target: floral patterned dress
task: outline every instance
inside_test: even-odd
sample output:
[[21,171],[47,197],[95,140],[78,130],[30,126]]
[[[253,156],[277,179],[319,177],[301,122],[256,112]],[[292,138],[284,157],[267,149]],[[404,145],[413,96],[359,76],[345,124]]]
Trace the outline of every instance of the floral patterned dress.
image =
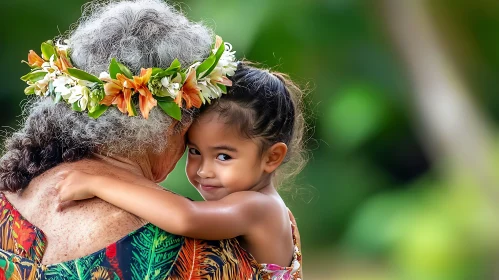
[[241,247],[236,239],[231,239],[210,241],[187,238],[168,233],[151,224],[147,224],[135,231],[130,233],[118,241],[94,253],[81,258],[56,264],[44,265],[40,263],[45,250],[47,240],[42,231],[23,218],[4,196],[0,193],[0,280],[7,279],[63,279],[78,280],[101,279],[162,279],[166,280],[187,279],[284,279],[301,279],[301,255],[299,251],[299,238],[294,220],[290,214],[296,247],[294,260],[292,267],[280,267],[268,264],[258,264],[252,256]]
[[258,279],[267,280],[302,280],[302,264],[301,245],[300,238],[294,217],[290,211],[288,210],[293,238],[294,248],[293,260],[290,267],[284,267],[274,264],[258,264]]

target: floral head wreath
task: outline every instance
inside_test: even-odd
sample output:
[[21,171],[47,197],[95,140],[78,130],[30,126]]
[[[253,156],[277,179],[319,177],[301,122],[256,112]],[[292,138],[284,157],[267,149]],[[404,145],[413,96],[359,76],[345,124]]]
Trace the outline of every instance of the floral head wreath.
[[128,68],[113,58],[110,63],[108,72],[103,72],[97,77],[79,69],[73,67],[69,56],[70,50],[67,45],[48,41],[41,44],[42,58],[30,49],[27,64],[33,69],[28,73],[20,78],[29,85],[24,92],[28,95],[48,96],[52,97],[55,103],[63,101],[71,105],[73,110],[81,112],[88,111],[88,115],[93,118],[97,118],[101,115],[111,106],[115,105],[121,112],[130,116],[136,116],[137,112],[132,102],[132,96],[138,94],[139,107],[143,117],[147,119],[152,108],[158,105],[166,114],[180,121],[182,105],[188,109],[192,107],[200,108],[203,104],[219,97],[228,91],[226,87],[233,84],[227,77],[235,74],[237,63],[232,46],[217,36],[211,55],[203,61],[194,63],[186,68],[182,68],[180,63],[176,58],[168,68],[142,68],[138,76],[134,76]]

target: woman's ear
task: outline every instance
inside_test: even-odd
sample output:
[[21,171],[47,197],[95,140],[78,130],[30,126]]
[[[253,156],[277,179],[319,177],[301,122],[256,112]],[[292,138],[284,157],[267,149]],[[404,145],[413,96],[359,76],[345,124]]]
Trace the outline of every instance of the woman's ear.
[[285,157],[287,153],[287,146],[284,142],[280,142],[271,146],[266,152],[264,156],[264,171],[268,173],[271,173],[277,169],[281,164]]

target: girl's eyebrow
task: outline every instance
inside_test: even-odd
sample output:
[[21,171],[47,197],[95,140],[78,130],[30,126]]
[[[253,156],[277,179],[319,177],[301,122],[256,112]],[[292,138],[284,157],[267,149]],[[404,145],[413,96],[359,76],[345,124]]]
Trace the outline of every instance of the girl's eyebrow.
[[237,149],[231,146],[225,145],[222,145],[218,146],[210,147],[210,149],[215,150],[225,150],[233,152],[237,152]]

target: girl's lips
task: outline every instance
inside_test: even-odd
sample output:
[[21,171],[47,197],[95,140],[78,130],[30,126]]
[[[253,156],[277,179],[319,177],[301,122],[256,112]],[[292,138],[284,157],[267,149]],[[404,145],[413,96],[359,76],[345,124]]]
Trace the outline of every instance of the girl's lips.
[[204,185],[200,184],[200,188],[205,191],[211,191],[221,188],[221,187],[209,185]]

